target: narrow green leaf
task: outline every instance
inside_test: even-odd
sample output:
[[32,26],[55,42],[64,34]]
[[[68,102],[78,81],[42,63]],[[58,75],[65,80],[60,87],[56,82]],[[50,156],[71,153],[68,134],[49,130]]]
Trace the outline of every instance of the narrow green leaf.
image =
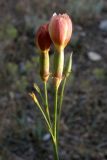
[[64,71],[64,76],[67,77],[68,77],[72,69],[72,52],[71,54],[67,61]]
[[34,82],[34,87],[36,91],[40,94],[41,94],[41,92],[39,86],[35,83]]

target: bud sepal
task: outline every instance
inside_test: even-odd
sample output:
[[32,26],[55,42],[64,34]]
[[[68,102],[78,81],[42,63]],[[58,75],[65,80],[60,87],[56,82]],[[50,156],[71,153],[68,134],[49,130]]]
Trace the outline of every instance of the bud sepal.
[[49,77],[49,53],[50,52],[46,51],[42,53],[41,52],[40,59],[40,75],[43,81],[46,82],[47,82],[47,81]]

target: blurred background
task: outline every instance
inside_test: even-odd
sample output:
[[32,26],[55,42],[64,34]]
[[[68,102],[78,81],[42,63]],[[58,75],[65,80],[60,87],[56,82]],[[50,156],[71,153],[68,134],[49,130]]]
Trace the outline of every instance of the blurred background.
[[[66,58],[72,50],[73,52],[73,71],[66,86],[60,129],[60,154],[61,160],[107,160],[107,0],[53,0],[55,1],[47,0],[0,0],[0,160],[53,160],[52,156],[53,152],[50,137],[42,122],[40,113],[29,96],[28,93],[33,90],[33,83],[36,82],[42,89],[43,85],[40,79],[38,70],[39,64],[39,55],[34,43],[34,34],[39,25],[48,21],[54,12],[59,13],[68,13],[72,19],[73,23],[73,35],[71,40],[65,51]],[[54,101],[52,100],[53,92],[51,88],[51,81],[48,86],[50,105]],[[34,113],[34,106],[37,111]],[[54,57],[51,53],[50,58]]]

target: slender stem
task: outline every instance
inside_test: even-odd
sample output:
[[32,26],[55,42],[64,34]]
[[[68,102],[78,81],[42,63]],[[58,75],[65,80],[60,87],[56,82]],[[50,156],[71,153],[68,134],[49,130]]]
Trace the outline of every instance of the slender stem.
[[51,122],[49,109],[48,101],[47,88],[47,82],[44,82],[44,86],[45,98],[46,111],[47,115],[50,125],[51,125]]
[[58,96],[58,90],[59,89],[55,88],[55,95],[54,99],[55,97],[54,102],[54,135],[56,141],[57,131],[57,114],[58,110],[57,106]]
[[57,144],[53,142],[54,155],[54,160],[59,160],[58,151]]
[[58,121],[60,119],[62,106],[63,99],[65,86],[67,78],[65,76],[62,87],[61,94],[59,102],[60,102],[59,107]]
[[[55,100],[54,104],[55,102],[54,106],[55,104],[54,108],[55,106],[54,115],[54,131],[51,133],[53,134],[52,138],[53,142],[54,154],[54,160],[59,160],[58,153],[57,138],[56,140],[57,132],[57,101],[58,95],[57,96],[58,92],[58,91],[59,90],[55,89]],[[50,124],[48,125],[52,126],[51,123],[49,109],[48,102],[47,89],[47,85],[45,81],[44,85],[45,93],[45,98],[46,110],[48,118]]]
[[59,106],[58,115],[58,119],[57,123],[58,121],[57,126],[57,140],[58,138],[59,134],[58,136],[59,132],[59,127],[60,129],[59,125],[60,127],[60,121],[61,115],[62,105],[64,93],[65,86],[67,78],[68,77],[65,77],[63,83],[61,93],[59,100]]
[[54,124],[53,133],[55,141],[55,143],[53,143],[54,147],[54,158],[55,160],[59,160],[58,155],[58,151],[57,138],[57,120],[58,108],[58,104],[57,106],[58,100],[58,90],[59,89],[55,88],[55,92],[54,103]]
[[44,111],[38,101],[38,103],[35,102],[40,110],[45,120],[49,131],[51,135],[54,142],[55,142],[55,139],[53,134],[52,129],[46,116],[44,112]]
[[48,106],[48,102],[47,95],[47,82],[45,80],[44,85],[45,94],[45,98],[46,108]]
[[39,93],[42,101],[43,101],[43,104],[45,104],[45,101],[41,93]]

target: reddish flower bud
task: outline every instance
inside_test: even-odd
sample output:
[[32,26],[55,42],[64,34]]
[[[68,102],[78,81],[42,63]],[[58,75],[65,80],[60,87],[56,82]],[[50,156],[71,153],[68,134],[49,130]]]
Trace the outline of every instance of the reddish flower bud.
[[35,40],[35,42],[38,48],[43,52],[47,50],[49,50],[51,43],[51,41],[48,30],[48,24],[43,24],[45,25],[40,26],[36,33]]
[[70,17],[66,14],[61,14],[63,15],[59,14],[59,15],[54,14],[51,19],[49,25],[49,33],[52,40],[54,44],[55,45],[57,50],[59,51],[64,49],[70,40],[72,33],[72,23]]
[[45,25],[40,26],[36,34],[35,41],[35,42],[41,53],[40,58],[40,74],[43,81],[47,82],[47,81],[49,77],[49,51],[51,43],[52,42],[49,35],[48,28],[48,24],[43,24]]

